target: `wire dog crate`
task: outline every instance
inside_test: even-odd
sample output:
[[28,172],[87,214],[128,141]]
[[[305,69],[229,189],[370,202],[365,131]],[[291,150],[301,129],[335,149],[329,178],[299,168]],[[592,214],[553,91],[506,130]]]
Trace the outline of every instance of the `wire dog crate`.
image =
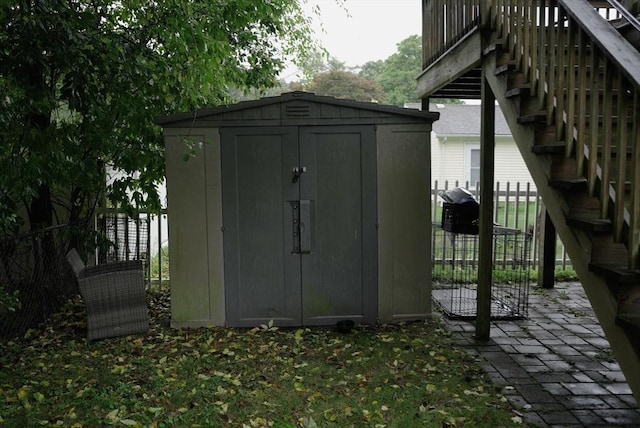
[[[477,284],[479,244],[477,235],[450,232],[434,225],[434,278],[432,298],[435,304],[441,308],[445,315],[451,318],[475,318],[477,314]],[[529,280],[529,254],[532,238],[531,234],[515,229],[494,226],[493,241],[493,259],[491,305],[491,318],[496,319],[514,319],[527,317],[528,312]]]

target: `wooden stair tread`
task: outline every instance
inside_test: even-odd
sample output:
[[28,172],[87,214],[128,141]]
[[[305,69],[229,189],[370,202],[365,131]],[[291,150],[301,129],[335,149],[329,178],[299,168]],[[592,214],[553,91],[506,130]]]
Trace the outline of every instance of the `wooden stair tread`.
[[616,324],[624,328],[636,330],[640,332],[640,313],[636,315],[626,314],[616,316]]
[[515,61],[513,60],[509,60],[504,63],[500,64],[496,66],[494,71],[494,75],[498,76],[505,73],[515,69]]
[[625,266],[609,264],[591,263],[589,265],[589,270],[614,282],[621,285],[638,283],[640,280],[640,271],[630,269]]
[[612,224],[611,220],[607,219],[591,218],[577,218],[571,217],[566,220],[567,225],[587,231],[591,232],[600,233],[607,233],[612,231]]
[[535,154],[564,154],[566,149],[566,145],[563,141],[551,144],[537,144],[532,147],[531,151]]
[[616,317],[616,323],[626,327],[631,327],[636,330],[640,331],[640,292],[636,291],[632,291],[619,302],[618,313]]
[[509,89],[505,92],[505,97],[508,98],[512,98],[520,96],[526,96],[530,94],[531,89],[531,85],[529,84],[523,84],[521,85],[515,86]]
[[585,188],[587,184],[587,180],[584,178],[557,178],[555,179],[549,179],[548,185],[553,188],[563,190],[577,190],[583,188]]
[[527,124],[542,123],[547,121],[547,115],[545,111],[540,111],[538,112],[530,113],[522,115],[517,118],[517,124]]

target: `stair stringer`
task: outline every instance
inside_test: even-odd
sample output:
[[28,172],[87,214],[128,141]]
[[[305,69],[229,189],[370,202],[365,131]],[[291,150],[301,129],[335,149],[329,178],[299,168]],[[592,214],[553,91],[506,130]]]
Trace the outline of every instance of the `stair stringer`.
[[574,268],[619,364],[637,401],[640,402],[640,356],[624,330],[616,324],[617,308],[618,304],[615,296],[610,290],[604,278],[590,271],[592,239],[587,232],[570,227],[567,223],[568,204],[560,191],[549,187],[551,161],[548,156],[541,156],[533,153],[532,148],[535,142],[533,125],[527,124],[523,125],[518,123],[519,110],[517,100],[507,98],[507,78],[502,75],[496,76],[496,56],[492,52],[483,57],[482,64],[484,74],[503,113],[524,161],[527,166],[559,236],[571,260]]

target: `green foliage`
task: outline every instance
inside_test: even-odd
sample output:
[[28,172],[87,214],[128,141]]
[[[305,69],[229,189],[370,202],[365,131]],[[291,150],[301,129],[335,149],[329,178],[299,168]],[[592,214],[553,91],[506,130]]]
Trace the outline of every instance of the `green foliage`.
[[414,103],[419,101],[416,89],[416,79],[421,70],[422,64],[422,57],[421,38],[417,35],[412,35],[397,44],[397,52],[393,54],[385,60],[380,70],[380,74],[375,79],[385,92],[387,96],[387,103],[395,105],[402,106],[406,103]]
[[574,269],[569,268],[565,269],[560,268],[556,268],[554,272],[554,277],[556,281],[575,281],[579,280],[579,277],[578,279],[577,274]]
[[[506,269],[499,266],[493,269],[492,274],[496,282],[510,282],[515,277],[519,278],[525,275],[533,285],[538,280],[538,269],[532,268],[526,270],[520,269]],[[435,263],[432,269],[432,280],[437,283],[446,283],[451,281],[455,274],[451,266]],[[576,273],[573,269],[568,269],[556,268],[554,275],[555,281],[562,282],[579,280]],[[477,271],[471,271],[464,279],[469,283],[477,283]],[[463,283],[462,279],[456,276],[456,283]]]
[[[417,95],[417,77],[422,70],[422,53],[421,38],[417,35],[412,35],[398,43],[396,52],[384,60],[370,61],[360,67],[359,76],[377,82],[385,94],[385,99],[388,104],[403,106],[408,103],[417,103],[421,101]],[[450,99],[431,99],[430,102],[451,103],[462,103],[462,100]]]
[[375,81],[382,75],[384,67],[385,62],[382,60],[378,60],[376,61],[370,61],[361,66],[360,70],[358,74],[362,77]]
[[246,90],[273,86],[286,59],[293,57],[302,62],[314,52],[307,18],[302,15],[299,1],[283,0],[264,1],[250,0],[215,1],[207,0],[177,0],[170,2],[83,0],[70,2],[8,0],[0,10],[0,86],[3,95],[0,102],[0,225],[3,231],[14,228],[20,221],[19,212],[26,212],[31,228],[90,218],[94,205],[101,199],[106,165],[123,173],[108,186],[105,197],[113,204],[157,210],[159,203],[156,186],[164,175],[163,145],[155,117],[170,112],[188,110],[229,101],[230,89]]
[[[0,419],[7,426],[59,425],[64,426],[136,426],[295,427],[334,426],[339,427],[514,426],[523,422],[467,351],[455,346],[448,331],[435,319],[420,322],[356,327],[350,334],[342,334],[326,328],[302,329],[244,329],[212,328],[177,330],[160,327],[154,322],[149,334],[89,343],[79,337],[83,321],[81,300],[75,300],[39,331],[31,331],[22,339],[0,345],[0,363],[3,368],[0,392],[3,403]],[[151,295],[150,304],[153,313],[157,295]]]
[[367,102],[376,101],[381,102],[385,101],[385,95],[376,82],[359,76],[357,74],[342,70],[332,70],[327,72],[315,75],[311,84],[308,88],[308,90],[317,94],[350,99]]
[[4,286],[0,285],[0,313],[5,312],[13,312],[21,308],[21,302],[19,299],[19,291],[17,290],[11,293],[7,292]]
[[[477,275],[477,269],[469,269],[468,266],[464,272],[456,271],[456,268],[446,265],[435,263],[432,269],[432,282],[445,284],[450,283],[455,278],[455,284],[476,284],[478,280]],[[524,269],[520,267],[513,268],[509,267],[494,266],[492,272],[492,276],[494,283],[503,284],[507,284],[520,281],[527,278],[531,281],[537,280],[537,271],[534,269]]]
[[161,275],[163,279],[169,278],[169,247],[166,245],[160,249],[160,255],[156,254],[151,257],[151,278],[157,278]]

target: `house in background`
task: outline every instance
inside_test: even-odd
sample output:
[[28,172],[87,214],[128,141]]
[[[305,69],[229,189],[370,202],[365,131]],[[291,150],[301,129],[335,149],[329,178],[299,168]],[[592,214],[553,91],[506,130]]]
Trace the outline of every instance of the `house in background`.
[[[430,111],[440,113],[440,119],[434,122],[431,149],[432,187],[437,183],[437,188],[442,189],[448,180],[448,188],[455,187],[456,180],[463,188],[468,181],[470,190],[475,189],[475,185],[480,181],[480,152],[481,106],[473,104],[430,104]],[[501,110],[497,107],[495,121],[495,182],[503,184],[510,182],[513,189],[519,181],[521,188],[531,182],[531,190],[535,190],[535,185],[512,135]]]

